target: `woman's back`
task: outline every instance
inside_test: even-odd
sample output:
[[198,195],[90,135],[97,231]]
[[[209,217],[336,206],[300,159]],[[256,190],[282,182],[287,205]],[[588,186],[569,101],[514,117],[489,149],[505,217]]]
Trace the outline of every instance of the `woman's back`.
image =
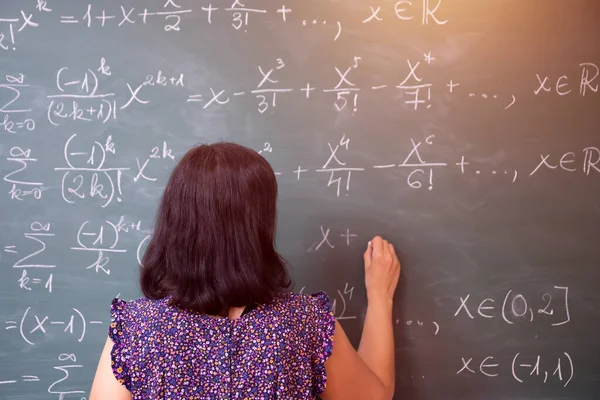
[[[187,152],[172,172],[161,200],[152,234],[140,266],[140,287],[145,298],[127,303],[119,299],[113,302],[113,322],[101,356],[89,400],[230,399],[309,399],[319,394],[324,400],[390,399],[394,391],[394,338],[392,316],[393,297],[400,273],[400,265],[392,245],[377,235],[369,244],[364,254],[365,280],[368,305],[358,352],[352,346],[340,325],[334,319],[327,296],[321,292],[311,296],[288,293],[292,280],[285,261],[276,250],[275,239],[277,184],[275,173],[267,161],[255,151],[231,142],[199,146]],[[251,310],[238,319],[240,309]],[[227,315],[231,318],[213,318],[212,315]]]
[[113,320],[109,334],[114,343],[112,352],[113,372],[118,379],[132,394],[133,399],[173,398],[198,399],[311,399],[324,389],[326,376],[323,362],[331,355],[335,322],[327,295],[321,292],[312,295],[288,293],[279,295],[270,303],[261,305],[236,319],[216,318],[170,306],[167,299],[151,300],[144,298],[128,302],[118,299],[114,300],[111,308]]

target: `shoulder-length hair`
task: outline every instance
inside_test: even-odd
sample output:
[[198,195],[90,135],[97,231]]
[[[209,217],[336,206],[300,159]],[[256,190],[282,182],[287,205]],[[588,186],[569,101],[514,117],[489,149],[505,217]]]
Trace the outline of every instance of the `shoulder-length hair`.
[[172,305],[210,315],[224,315],[230,307],[239,307],[269,302],[280,292],[290,287],[291,280],[284,261],[275,250],[277,183],[275,175],[269,163],[255,151],[237,144],[222,142],[210,145],[201,145],[188,151],[173,170],[164,192],[156,218],[154,231],[142,260],[140,279],[141,290],[147,298],[158,299],[169,297]]

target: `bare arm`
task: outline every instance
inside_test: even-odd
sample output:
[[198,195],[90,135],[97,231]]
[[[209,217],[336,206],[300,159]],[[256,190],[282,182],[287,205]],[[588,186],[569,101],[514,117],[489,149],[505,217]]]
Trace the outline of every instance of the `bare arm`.
[[394,336],[392,318],[392,302],[382,299],[374,301],[369,300],[363,331],[358,351],[360,357],[377,376],[382,382],[386,390],[386,398],[392,398],[395,387],[395,355]]
[[[386,394],[391,398],[395,390],[395,353],[392,311],[393,307],[393,297],[400,274],[400,265],[393,246],[386,241],[376,236],[371,242],[364,256],[365,264],[368,305],[362,336],[358,352],[360,356],[383,383],[386,389]],[[373,263],[381,263],[389,268],[383,268]]]
[[321,397],[325,400],[353,400],[364,399],[383,400],[392,398],[395,390],[395,352],[392,316],[393,296],[400,274],[400,265],[392,245],[379,237],[375,237],[370,243],[364,255],[365,267],[365,282],[367,287],[368,307],[364,327],[358,352],[353,348],[341,326],[336,320],[332,355],[325,363],[327,378],[326,388]]
[[91,390],[89,400],[102,400],[106,399],[121,400],[132,400],[132,395],[124,386],[119,383],[112,372],[111,361],[111,352],[113,345],[113,341],[108,337],[101,355]]
[[325,363],[327,381],[325,390],[321,395],[322,400],[362,400],[366,399],[375,400],[387,400],[392,398],[385,395],[385,388],[382,382],[369,367],[360,357],[348,339],[340,324],[336,321],[335,331],[333,340],[334,345],[332,354]]

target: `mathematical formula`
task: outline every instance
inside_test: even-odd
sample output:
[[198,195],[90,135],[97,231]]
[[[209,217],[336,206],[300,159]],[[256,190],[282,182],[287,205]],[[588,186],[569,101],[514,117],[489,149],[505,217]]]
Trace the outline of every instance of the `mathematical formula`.
[[[496,117],[520,122],[532,104],[567,101],[594,106],[600,98],[600,58],[581,52],[558,70],[540,59],[523,66],[519,82],[503,77],[488,85],[481,77],[497,72],[466,66],[473,56],[459,53],[464,39],[455,31],[466,19],[455,10],[463,6],[446,0],[402,0],[347,3],[344,12],[329,12],[297,2],[237,0],[172,0],[121,2],[38,0],[11,4],[0,14],[0,52],[6,59],[0,75],[0,204],[11,211],[57,205],[63,214],[54,218],[20,213],[0,237],[0,263],[4,285],[19,300],[2,314],[1,343],[17,343],[16,348],[1,348],[5,353],[51,349],[52,364],[44,369],[36,365],[34,352],[24,368],[0,370],[0,391],[16,388],[22,393],[47,392],[51,398],[86,400],[90,372],[83,367],[93,355],[80,350],[106,334],[109,322],[107,303],[96,309],[77,300],[89,287],[69,287],[71,278],[88,278],[108,293],[112,283],[123,278],[122,269],[139,265],[152,234],[152,221],[125,209],[141,203],[141,193],[160,193],[171,170],[194,138],[212,137],[212,122],[246,118],[246,129],[256,132],[285,115],[311,120],[305,110],[319,109],[336,128],[332,134],[326,125],[313,132],[279,123],[285,132],[250,139],[252,147],[270,162],[280,184],[323,191],[322,197],[342,204],[351,203],[358,184],[377,180],[406,190],[423,199],[443,193],[445,178],[457,186],[487,181],[519,190],[524,182],[545,184],[548,175],[595,179],[600,172],[600,142],[594,136],[566,145],[520,149],[516,143],[494,162],[479,156],[476,142],[472,148],[443,131],[405,125],[403,118],[444,124],[442,117],[460,111],[489,113],[490,126]],[[397,335],[427,344],[447,343],[455,326],[522,333],[535,328],[538,335],[567,332],[575,326],[578,288],[558,280],[552,284],[512,286],[496,292],[455,291],[443,308],[427,314],[416,308],[395,313],[392,318]],[[520,384],[569,386],[583,363],[574,348],[556,346],[549,351],[531,347],[480,352],[463,348],[448,359],[449,369],[441,372],[463,384],[469,379],[514,381]],[[299,254],[316,259],[365,247],[365,228],[352,220],[336,223],[324,220],[312,224],[303,234],[309,238],[297,244]],[[230,58],[212,60],[215,54],[203,54],[203,63],[220,71],[212,75],[194,60],[180,60],[164,45],[183,46],[186,39],[208,42],[228,31],[241,70],[229,69]],[[81,54],[68,38],[93,34],[99,40],[122,42],[124,52],[136,51],[136,35],[165,41],[151,48],[163,62],[141,60],[133,67],[108,48]],[[361,325],[365,305],[350,278],[343,276],[328,289],[334,318],[353,327]],[[378,146],[382,155],[360,147],[372,145],[370,125],[355,124],[387,115],[394,112],[397,129],[391,141]],[[47,43],[49,54],[66,55],[39,73],[20,63],[35,60],[30,41]],[[247,41],[268,29],[281,36],[279,48],[256,55]],[[309,151],[290,151],[288,136],[306,134],[307,138],[320,135]],[[367,47],[373,32],[392,42],[404,42],[403,49]],[[303,54],[290,44],[306,39],[306,43],[332,46],[314,48],[316,55]],[[192,117],[193,132],[181,131],[177,120]],[[442,38],[443,45],[409,32],[408,28]],[[48,31],[61,36],[60,44],[47,39]],[[427,374],[415,373],[410,379],[427,379]],[[492,146],[482,132],[481,144]],[[365,33],[365,45],[356,39]]]
[[[77,356],[73,353],[62,353],[57,356],[57,365],[52,367],[53,371],[52,376],[57,380],[49,382],[46,390],[48,394],[56,395],[52,397],[61,400],[68,396],[76,395],[79,400],[86,400],[86,397],[82,397],[83,394],[87,393],[88,387],[81,387],[77,389],[73,389],[71,381],[72,375],[78,376],[84,374],[83,365],[78,363]],[[33,382],[43,382],[38,375],[22,375],[20,376],[11,376],[12,379],[5,380],[7,377],[0,377],[0,388],[4,386],[25,385],[29,386]]]
[[104,321],[93,320],[88,322],[82,313],[76,308],[68,310],[69,316],[65,318],[55,318],[51,316],[38,314],[29,305],[25,310],[19,320],[13,320],[5,321],[5,330],[13,330],[18,331],[23,341],[30,345],[34,345],[38,339],[44,340],[46,335],[53,333],[60,332],[74,337],[78,342],[82,342],[85,338],[88,325],[106,325]]
[[[321,167],[304,167],[299,159],[296,168],[286,170],[276,165],[277,175],[283,175],[288,179],[300,180],[303,175],[315,173],[329,175],[328,187],[333,186],[337,197],[349,194],[352,175],[402,169],[409,171],[406,182],[410,188],[433,190],[435,170],[454,168],[462,174],[491,175],[499,178],[501,182],[515,182],[523,176],[531,177],[545,168],[587,174],[600,172],[600,151],[594,142],[583,148],[558,154],[541,154],[537,164],[532,154],[531,167],[525,171],[507,165],[503,168],[487,168],[483,165],[478,166],[459,153],[453,160],[425,160],[422,151],[426,147],[435,149],[435,135],[411,138],[399,152],[405,154],[403,161],[387,160],[375,165],[350,165],[342,157],[349,149],[351,138],[343,133],[338,142],[328,142],[330,155]],[[104,207],[123,200],[122,185],[123,176],[133,174],[133,181],[152,182],[157,180],[148,171],[152,164],[162,160],[167,168],[173,165],[174,151],[165,140],[149,148],[149,154],[137,156],[122,165],[115,165],[118,140],[109,135],[101,142],[91,142],[75,132],[64,143],[64,165],[55,165],[54,170],[61,173],[61,195],[65,202],[74,203],[81,199],[94,198]],[[130,107],[146,107],[151,101],[143,96],[145,91],[160,88],[186,89],[184,73],[169,75],[160,70],[152,72],[135,84],[126,83],[127,99],[117,103],[117,93],[102,90],[104,78],[111,78],[115,72],[102,56],[97,65],[84,71],[77,71],[66,66],[57,70],[55,76],[55,93],[46,95],[48,124],[59,127],[67,121],[83,123],[117,121],[120,112],[125,112]],[[283,60],[278,58],[271,67],[258,66],[257,85],[255,89],[230,93],[225,89],[210,88],[211,96],[189,94],[186,103],[202,103],[202,109],[225,106],[235,97],[251,95],[259,100],[258,113],[276,108],[278,95],[298,91],[309,101],[315,89],[309,82],[305,88],[280,88],[276,73],[287,66]],[[12,200],[41,200],[49,183],[26,177],[40,160],[40,149],[21,146],[12,146],[6,159],[12,167],[2,179],[9,184],[8,193]],[[28,116],[34,111],[23,95],[31,85],[22,73],[6,75],[0,89],[7,99],[0,109],[0,114],[4,115],[1,125],[6,133],[18,135],[36,131],[36,121]],[[561,96],[572,94],[574,85],[580,97],[599,92],[600,70],[596,64],[585,62],[579,64],[581,71],[575,85],[567,74],[557,78],[555,88],[550,77],[536,74],[532,82],[531,93],[535,96],[554,94]],[[338,81],[332,88],[321,89],[324,94],[334,94],[333,105],[337,112],[351,108],[353,113],[359,110],[358,94],[362,91],[351,79],[351,73],[363,63],[362,57],[355,57],[351,64],[344,68],[333,67]],[[404,102],[416,111],[420,106],[430,107],[429,100],[421,99],[423,89],[430,100],[432,88],[417,72],[422,62],[407,60],[408,74],[395,88],[405,89]],[[468,97],[482,100],[499,99],[498,95],[468,93]],[[276,143],[266,143],[261,152],[270,153],[277,150]],[[455,93],[460,84],[452,81],[447,85],[448,93]],[[368,87],[373,91],[382,91],[391,85],[385,84]],[[505,108],[515,105],[516,97],[511,95]],[[424,56],[428,65],[436,59],[429,53]],[[414,82],[416,86],[407,85],[409,81]]]
[[461,358],[461,367],[457,370],[456,375],[475,375],[479,374],[489,378],[495,378],[505,374],[521,384],[527,381],[536,381],[540,383],[546,383],[553,380],[560,382],[565,387],[570,383],[574,375],[574,363],[568,351],[549,359],[541,356],[522,353],[515,353],[510,362],[503,366],[491,355],[479,360],[472,358]]
[[[82,27],[99,27],[107,29],[129,29],[157,23],[162,24],[164,31],[172,34],[181,31],[184,24],[181,22],[187,17],[194,18],[198,13],[207,25],[227,23],[236,31],[247,33],[251,22],[273,15],[285,26],[292,25],[307,27],[318,26],[335,42],[342,36],[343,25],[341,20],[332,21],[322,20],[317,17],[312,19],[294,18],[293,8],[275,4],[268,9],[252,7],[239,0],[235,0],[228,5],[206,2],[206,4],[194,9],[183,5],[186,1],[166,0],[162,6],[154,9],[121,5],[107,9],[99,5],[81,4],[73,14],[58,14],[50,5],[51,1],[37,0],[37,5],[23,9],[12,18],[0,18],[0,51],[17,51],[17,38],[23,30],[45,27],[38,19],[44,18],[46,24],[56,27],[56,23],[75,29]],[[393,7],[364,5],[364,19],[359,20],[362,25],[372,24],[383,21],[385,12],[393,12],[390,16],[400,23],[419,23],[423,25],[444,25],[449,21],[439,15],[443,0],[426,0],[416,1],[402,0],[396,2]],[[48,14],[52,18],[45,18]]]
[[[129,183],[138,184],[146,182],[163,184],[149,170],[160,165],[170,169],[175,164],[173,150],[165,141],[149,148],[147,155],[130,159],[123,166],[123,159],[115,156],[116,146],[114,139],[109,135],[103,143],[96,141],[91,143],[75,132],[64,144],[64,165],[54,167],[56,179],[60,181],[60,195],[48,187],[50,183],[35,179],[29,172],[40,160],[33,149],[16,146],[10,148],[7,160],[10,170],[2,179],[8,184],[5,193],[14,201],[39,200],[48,196],[60,196],[65,203],[73,204],[85,199],[95,199],[100,207],[104,208],[115,202],[121,202],[126,195],[122,190],[125,173]],[[587,175],[600,173],[600,149],[592,145],[579,150],[555,154],[539,154],[537,161],[532,154],[530,167],[524,171],[507,166],[503,168],[490,168],[483,163],[477,165],[463,156],[450,160],[429,160],[422,154],[425,147],[435,150],[435,134],[422,139],[409,139],[406,149],[399,149],[401,161],[374,165],[350,165],[347,157],[351,139],[343,135],[338,143],[327,143],[330,154],[322,166],[311,167],[299,165],[286,171],[275,165],[276,175],[287,182],[292,182],[322,174],[328,177],[325,187],[330,187],[336,197],[349,195],[353,177],[377,174],[393,175],[395,171],[407,171],[405,181],[408,188],[434,190],[434,176],[441,170],[452,169],[461,175],[494,177],[498,183],[514,183],[520,179],[531,179],[545,171],[553,170]],[[267,142],[265,154],[278,150]],[[322,226],[324,238],[327,228]],[[317,250],[324,244],[318,242]]]
[[[119,114],[132,107],[144,107],[152,103],[148,95],[160,90],[180,90],[182,106],[198,104],[201,110],[228,106],[237,99],[254,98],[258,114],[272,113],[285,97],[298,95],[309,102],[320,95],[330,97],[332,109],[338,112],[347,111],[353,114],[359,111],[361,93],[393,102],[396,97],[402,98],[402,110],[415,111],[432,108],[432,97],[436,91],[434,84],[425,82],[426,67],[436,59],[430,52],[423,55],[424,60],[406,60],[406,65],[398,68],[403,74],[396,83],[384,82],[369,82],[366,87],[359,87],[352,75],[366,60],[356,55],[348,66],[331,66],[332,87],[319,88],[308,82],[302,87],[284,86],[277,74],[287,66],[281,57],[266,65],[256,66],[256,87],[243,90],[209,87],[205,93],[190,93],[185,84],[184,73],[168,74],[161,70],[151,71],[135,83],[126,83],[121,93],[102,91],[102,84],[107,85],[114,72],[102,56],[97,64],[85,70],[72,69],[66,65],[55,72],[56,93],[47,95],[47,121],[56,127],[70,121],[107,123],[118,119]],[[600,85],[600,68],[594,62],[582,62],[578,65],[582,74],[576,79],[563,74],[558,80],[557,87],[549,86],[549,76],[542,78],[537,74],[531,78],[531,95],[535,97],[553,95],[559,96],[574,95],[585,97],[598,93]],[[2,104],[0,112],[5,114],[1,125],[5,132],[14,134],[35,129],[35,120],[20,116],[32,111],[23,102],[23,97],[31,86],[28,79],[21,73],[4,76],[0,91],[9,100]],[[461,90],[464,85],[449,78],[447,83],[437,90],[440,94],[463,97],[472,101],[486,102],[497,108],[507,110],[517,105],[517,97],[513,94],[477,93]]]
[[523,294],[511,289],[501,298],[489,297],[479,301],[470,300],[471,294],[465,296],[460,298],[460,304],[454,315],[455,317],[465,315],[471,319],[479,318],[488,319],[502,318],[508,324],[512,325],[516,322],[525,321],[532,322],[536,319],[541,318],[551,319],[551,326],[558,326],[566,324],[570,321],[569,303],[568,296],[569,291],[568,287],[562,286],[554,286],[552,293],[548,292],[544,293],[540,298],[530,299],[529,302]]

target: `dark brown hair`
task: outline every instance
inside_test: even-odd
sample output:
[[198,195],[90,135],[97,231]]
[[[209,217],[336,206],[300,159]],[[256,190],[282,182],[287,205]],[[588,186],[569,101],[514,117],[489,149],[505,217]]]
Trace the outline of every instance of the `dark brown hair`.
[[230,308],[266,303],[292,284],[284,261],[275,250],[275,238],[277,187],[276,177],[269,163],[255,151],[234,143],[222,142],[210,145],[201,145],[188,151],[174,169],[166,186],[156,218],[154,231],[143,258],[140,276],[141,289],[145,296],[152,299],[171,297],[171,305],[211,315],[223,315]]

